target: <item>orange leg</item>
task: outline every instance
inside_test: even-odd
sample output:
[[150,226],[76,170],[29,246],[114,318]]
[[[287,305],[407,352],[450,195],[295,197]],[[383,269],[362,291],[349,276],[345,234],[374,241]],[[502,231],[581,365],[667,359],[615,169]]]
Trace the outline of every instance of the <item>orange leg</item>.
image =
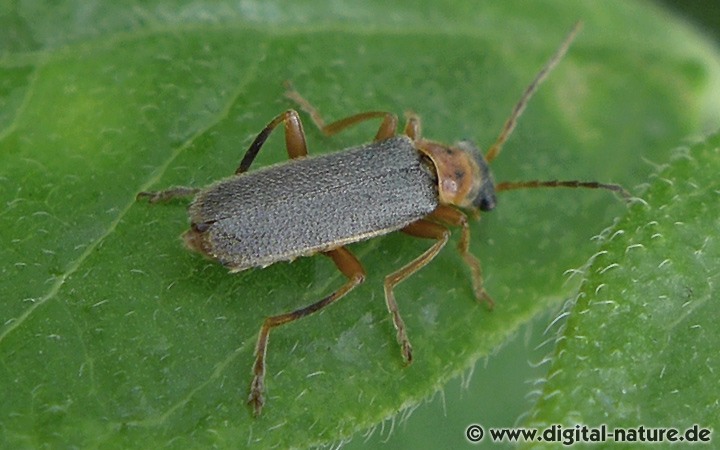
[[400,345],[404,361],[408,364],[412,362],[412,347],[408,338],[405,325],[396,302],[393,291],[394,287],[430,262],[446,244],[450,235],[449,230],[442,225],[422,219],[412,223],[401,230],[407,234],[417,237],[434,239],[438,240],[435,244],[415,259],[400,269],[387,276],[384,283],[386,303],[392,318],[394,326],[397,332],[397,340]]
[[286,85],[287,90],[285,96],[297,103],[300,107],[310,115],[313,121],[323,134],[330,136],[335,134],[347,128],[368,120],[382,117],[383,120],[373,141],[380,141],[395,136],[397,128],[397,117],[392,113],[380,111],[373,111],[360,113],[326,124],[319,112],[311,103],[294,90],[288,81]]
[[255,361],[253,371],[254,376],[251,383],[248,403],[252,405],[255,415],[259,415],[264,404],[264,381],[266,369],[265,362],[270,331],[274,328],[291,322],[314,313],[338,300],[364,281],[365,277],[365,271],[359,262],[344,246],[324,253],[330,257],[341,272],[348,278],[347,282],[336,291],[319,301],[306,307],[287,313],[266,318],[260,330],[255,352]]
[[473,287],[474,293],[478,301],[484,300],[491,310],[494,306],[494,302],[484,288],[481,266],[480,262],[473,254],[469,252],[470,234],[469,224],[467,216],[461,211],[451,206],[441,205],[427,217],[444,224],[461,227],[461,233],[460,240],[458,244],[458,251],[471,271]]
[[270,134],[280,123],[284,123],[286,144],[286,148],[290,159],[293,159],[306,156],[308,152],[302,123],[296,111],[292,110],[287,110],[273,119],[257,136],[248,149],[235,173],[239,174],[247,171]]
[[421,121],[419,116],[411,111],[405,113],[407,121],[404,133],[413,140],[417,140],[421,139]]

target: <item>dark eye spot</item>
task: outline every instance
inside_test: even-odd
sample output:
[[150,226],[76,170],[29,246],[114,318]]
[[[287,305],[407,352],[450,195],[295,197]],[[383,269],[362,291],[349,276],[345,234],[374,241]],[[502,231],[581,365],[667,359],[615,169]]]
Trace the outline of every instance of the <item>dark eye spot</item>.
[[477,204],[480,210],[485,211],[490,211],[494,209],[496,205],[496,198],[494,193],[484,193],[478,198],[479,202]]

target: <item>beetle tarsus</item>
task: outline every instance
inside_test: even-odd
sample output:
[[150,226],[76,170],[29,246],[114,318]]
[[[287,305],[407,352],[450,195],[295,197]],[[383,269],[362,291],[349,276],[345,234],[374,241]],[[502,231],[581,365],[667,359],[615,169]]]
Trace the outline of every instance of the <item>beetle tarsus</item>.
[[413,361],[412,352],[412,347],[407,337],[403,334],[404,339],[401,339],[399,332],[398,335],[398,341],[401,343],[403,359],[406,365],[410,365]]
[[139,200],[143,198],[147,198],[150,204],[166,202],[175,198],[192,196],[198,193],[201,190],[197,188],[186,187],[178,186],[180,187],[175,187],[162,191],[149,192],[147,191],[139,192],[136,196],[136,200]]
[[480,287],[475,289],[475,296],[478,303],[485,303],[489,310],[494,310],[495,303],[491,296],[487,292],[481,285]]
[[263,394],[264,390],[264,385],[262,377],[254,376],[253,380],[251,384],[250,394],[248,400],[248,404],[253,408],[253,412],[255,416],[259,416],[261,413],[265,402]]

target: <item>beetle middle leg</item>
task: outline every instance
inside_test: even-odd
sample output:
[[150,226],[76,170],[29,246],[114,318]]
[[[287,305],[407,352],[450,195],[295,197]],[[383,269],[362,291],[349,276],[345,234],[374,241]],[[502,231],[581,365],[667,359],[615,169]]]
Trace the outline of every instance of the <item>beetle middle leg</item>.
[[385,278],[384,287],[387,307],[392,317],[394,326],[397,332],[397,340],[400,345],[404,360],[408,364],[412,362],[412,347],[408,338],[404,321],[400,315],[398,306],[395,300],[393,290],[395,286],[416,272],[430,262],[440,251],[448,241],[450,233],[448,229],[442,225],[422,219],[408,225],[400,231],[415,237],[437,239],[436,243],[422,254],[400,269],[390,274]]
[[299,105],[301,109],[309,114],[313,122],[324,135],[331,136],[338,133],[347,128],[368,120],[376,118],[384,118],[375,136],[374,141],[378,141],[390,138],[396,135],[398,123],[397,116],[391,113],[382,111],[370,111],[360,113],[326,124],[324,120],[316,108],[298,92],[293,88],[289,82],[285,82],[287,90],[285,96]]
[[254,376],[251,383],[248,403],[252,405],[255,414],[259,415],[264,404],[264,380],[266,369],[265,363],[269,333],[274,328],[291,322],[316,312],[338,300],[364,281],[365,277],[365,271],[360,263],[351,252],[343,247],[323,253],[331,258],[337,267],[349,280],[337,290],[321,300],[306,307],[287,313],[266,318],[260,330],[255,352],[255,361],[253,370]]

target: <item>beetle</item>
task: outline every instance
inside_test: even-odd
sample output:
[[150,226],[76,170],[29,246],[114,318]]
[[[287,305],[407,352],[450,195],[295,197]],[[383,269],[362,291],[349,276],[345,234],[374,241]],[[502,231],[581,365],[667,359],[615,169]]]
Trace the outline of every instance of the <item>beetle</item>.
[[[319,112],[288,83],[286,95],[308,113],[318,128],[326,135],[332,135],[366,120],[383,119],[372,143],[310,158],[301,121],[295,109],[287,110],[268,123],[252,142],[234,175],[202,189],[179,187],[157,192],[139,192],[138,198],[148,198],[151,204],[183,196],[196,196],[189,208],[190,228],[183,236],[187,247],[223,264],[233,273],[319,253],[329,256],[347,280],[341,287],[313,304],[291,312],[268,317],[261,325],[255,350],[255,358],[248,402],[258,416],[264,405],[265,362],[269,335],[272,329],[316,312],[337,301],[365,280],[365,269],[345,245],[399,230],[411,236],[436,240],[433,245],[403,267],[388,275],[384,283],[386,305],[391,316],[404,362],[412,363],[412,347],[393,292],[397,285],[430,262],[449,241],[449,226],[460,227],[459,253],[470,270],[475,297],[492,308],[493,301],[484,288],[480,262],[469,250],[470,234],[468,217],[463,211],[491,211],[496,205],[496,192],[522,188],[549,187],[575,187],[607,189],[630,197],[620,185],[593,182],[567,181],[536,181],[495,183],[488,165],[499,153],[530,98],[547,75],[563,57],[580,28],[579,22],[528,87],[506,121],[498,138],[485,155],[468,140],[449,145],[422,138],[420,117],[410,112],[402,135],[397,134],[398,120],[394,114],[382,111],[362,112],[326,125]],[[269,135],[282,123],[284,127],[286,148],[290,160],[253,171],[248,170]]]

